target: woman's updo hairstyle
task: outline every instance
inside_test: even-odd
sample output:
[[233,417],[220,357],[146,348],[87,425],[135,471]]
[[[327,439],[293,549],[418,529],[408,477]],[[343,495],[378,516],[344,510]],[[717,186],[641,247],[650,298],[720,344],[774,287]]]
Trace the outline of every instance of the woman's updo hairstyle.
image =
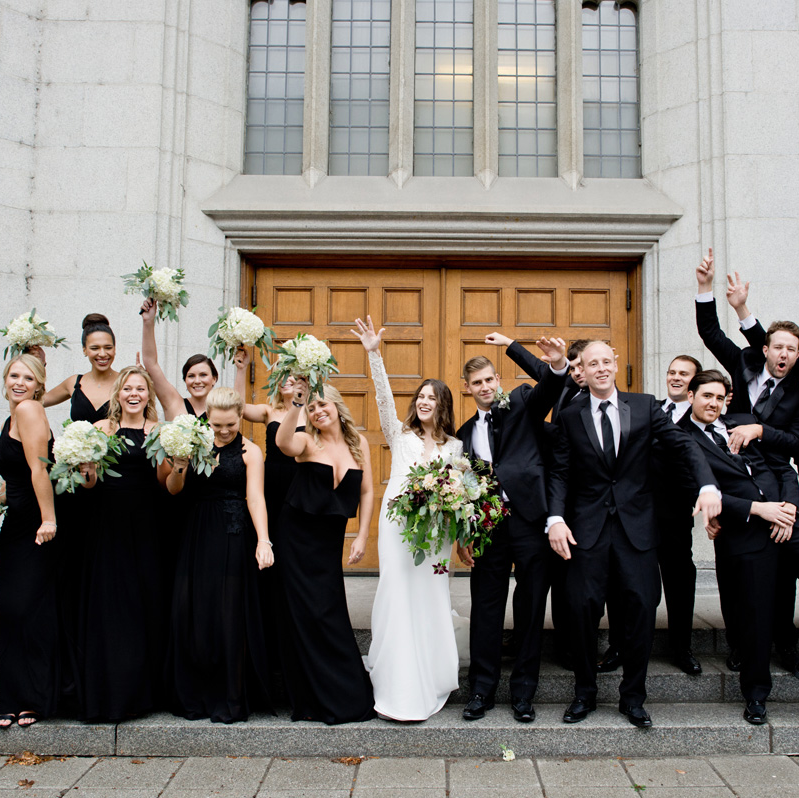
[[234,410],[240,418],[243,416],[244,406],[244,401],[238,392],[228,387],[221,386],[212,389],[208,394],[206,402],[207,414],[210,416],[211,411],[215,409],[222,411]]
[[182,375],[184,382],[186,379],[189,371],[194,367],[201,364],[206,364],[215,380],[218,380],[218,371],[212,359],[202,354],[195,354],[188,358],[182,368]]
[[110,326],[108,318],[104,315],[99,313],[90,313],[83,318],[82,325],[83,331],[81,340],[82,346],[86,346],[87,339],[90,334],[97,332],[102,332],[110,335],[115,346],[115,336]]

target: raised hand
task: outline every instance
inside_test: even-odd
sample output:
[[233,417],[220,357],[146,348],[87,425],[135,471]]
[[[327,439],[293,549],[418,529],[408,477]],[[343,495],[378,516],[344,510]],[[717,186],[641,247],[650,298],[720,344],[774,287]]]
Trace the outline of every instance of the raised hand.
[[284,400],[288,402],[295,393],[295,384],[296,378],[292,375],[287,378],[279,387],[279,392],[284,398]]
[[565,341],[561,338],[553,338],[541,337],[535,343],[543,353],[541,360],[547,362],[556,370],[560,370],[566,367],[567,363],[566,356],[567,346]]
[[157,304],[155,300],[148,298],[143,301],[139,313],[142,317],[143,322],[154,325],[157,311]]
[[298,405],[302,405],[305,404],[306,399],[309,394],[309,388],[307,379],[304,377],[296,377],[293,387],[293,397],[292,401]]
[[492,332],[485,336],[485,343],[497,346],[509,346],[513,341],[513,340],[498,332]]
[[727,277],[728,284],[726,294],[728,303],[737,311],[746,307],[748,297],[750,281],[743,282],[737,270],[734,274],[734,278],[728,274]]
[[237,347],[234,357],[234,363],[237,369],[242,370],[247,368],[251,361],[251,355],[249,349],[243,346]]
[[711,292],[713,287],[713,280],[715,272],[714,264],[713,249],[709,247],[708,254],[697,268],[696,273],[698,285],[698,293],[704,293]]
[[359,317],[355,321],[358,330],[349,330],[352,334],[359,338],[367,352],[378,350],[380,345],[384,328],[380,328],[378,332],[375,331],[371,316],[367,315],[367,321],[365,324]]

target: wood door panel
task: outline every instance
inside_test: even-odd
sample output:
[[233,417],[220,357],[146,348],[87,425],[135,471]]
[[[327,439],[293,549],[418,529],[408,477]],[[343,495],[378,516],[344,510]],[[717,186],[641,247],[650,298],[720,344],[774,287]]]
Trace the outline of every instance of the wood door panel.
[[[624,269],[579,269],[459,268],[457,261],[444,264],[425,264],[424,268],[394,268],[390,261],[377,268],[277,265],[258,267],[249,279],[256,285],[259,316],[274,329],[279,342],[304,331],[328,342],[342,372],[333,379],[370,445],[375,493],[375,509],[366,557],[358,570],[376,570],[379,508],[390,473],[391,457],[381,432],[367,356],[360,343],[350,333],[355,318],[371,315],[376,327],[385,327],[382,352],[394,394],[398,417],[404,418],[411,397],[422,378],[441,377],[454,390],[456,423],[461,424],[475,412],[474,400],[462,388],[462,365],[470,356],[485,355],[495,363],[507,391],[529,378],[506,358],[503,350],[483,343],[486,334],[497,330],[537,352],[534,342],[540,335],[563,337],[567,342],[587,337],[610,341],[620,358],[619,388],[626,389],[625,367],[632,349],[637,352],[637,342],[627,341],[631,327],[626,303],[628,274]],[[256,359],[253,401],[265,401],[266,368]],[[263,426],[255,427],[253,439],[264,446]],[[348,537],[357,533],[357,520],[348,525]]]

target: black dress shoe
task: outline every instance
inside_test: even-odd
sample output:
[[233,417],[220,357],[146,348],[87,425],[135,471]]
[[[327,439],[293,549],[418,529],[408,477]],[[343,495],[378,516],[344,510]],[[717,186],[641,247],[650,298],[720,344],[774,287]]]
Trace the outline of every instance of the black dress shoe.
[[783,668],[795,676],[799,677],[799,656],[796,647],[782,647],[777,650],[779,661]]
[[512,697],[511,702],[514,718],[518,722],[528,723],[535,720],[535,712],[531,698],[527,699]]
[[739,652],[736,650],[732,650],[728,655],[725,661],[727,667],[730,671],[735,672],[740,672],[741,668],[741,661]]
[[756,701],[748,701],[743,714],[744,719],[751,724],[756,725],[761,725],[766,723],[767,719],[767,710],[764,702]]
[[652,721],[647,711],[641,706],[635,707],[620,703],[619,708],[619,712],[625,715],[630,723],[639,728],[648,728],[652,726]]
[[597,664],[596,668],[597,672],[605,673],[606,672],[612,672],[618,669],[622,665],[620,652],[609,648]]
[[563,720],[566,723],[576,723],[582,721],[587,717],[588,713],[596,710],[596,702],[585,699],[575,698],[564,713]]
[[673,657],[673,664],[688,675],[698,675],[702,673],[702,669],[701,664],[690,649],[675,653]]
[[463,711],[462,715],[465,720],[475,720],[483,718],[488,710],[494,709],[494,700],[480,694],[474,692],[471,696]]

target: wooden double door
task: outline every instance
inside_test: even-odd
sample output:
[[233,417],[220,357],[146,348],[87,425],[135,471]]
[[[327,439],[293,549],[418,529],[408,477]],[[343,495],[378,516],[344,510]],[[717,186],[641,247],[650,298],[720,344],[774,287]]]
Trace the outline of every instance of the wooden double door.
[[[568,341],[584,338],[609,340],[619,354],[619,387],[635,386],[637,369],[627,368],[638,361],[636,327],[630,310],[636,276],[635,264],[611,264],[616,268],[498,268],[495,262],[465,269],[449,263],[371,267],[350,264],[298,266],[286,262],[245,268],[243,297],[257,305],[257,313],[282,342],[302,331],[328,341],[341,373],[333,379],[370,445],[375,489],[376,506],[366,557],[357,570],[376,570],[379,507],[390,472],[390,453],[381,432],[366,353],[358,339],[351,334],[355,318],[371,315],[376,328],[385,327],[382,351],[400,419],[404,418],[412,395],[423,378],[442,378],[454,392],[456,427],[475,413],[475,406],[471,396],[463,390],[462,365],[470,358],[481,353],[495,362],[504,388],[508,391],[528,378],[504,355],[504,350],[484,343],[484,335],[497,330],[537,351],[532,343],[542,335],[561,337]],[[265,401],[266,367],[256,358],[251,401]],[[264,428],[259,425],[252,431],[253,439],[264,446]],[[351,521],[347,535],[357,532],[357,522]]]

